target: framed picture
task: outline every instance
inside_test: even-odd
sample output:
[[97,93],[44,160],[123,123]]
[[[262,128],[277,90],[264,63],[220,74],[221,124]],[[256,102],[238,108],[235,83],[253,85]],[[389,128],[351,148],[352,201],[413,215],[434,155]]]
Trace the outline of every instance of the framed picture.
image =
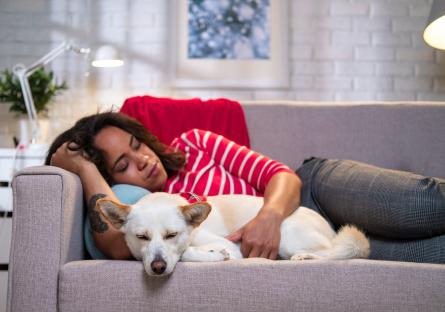
[[172,56],[172,63],[171,74],[174,86],[180,88],[287,88],[289,82],[288,63],[287,0],[174,0],[174,6]]

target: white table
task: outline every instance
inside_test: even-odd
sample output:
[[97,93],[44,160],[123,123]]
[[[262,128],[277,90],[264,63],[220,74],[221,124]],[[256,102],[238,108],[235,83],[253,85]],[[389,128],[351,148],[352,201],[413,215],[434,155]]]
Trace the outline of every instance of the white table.
[[4,214],[1,212],[7,212],[12,211],[12,191],[10,186],[14,173],[19,170],[26,167],[33,166],[42,165],[45,159],[48,146],[46,145],[39,145],[33,146],[22,149],[6,148],[0,148],[0,215]]

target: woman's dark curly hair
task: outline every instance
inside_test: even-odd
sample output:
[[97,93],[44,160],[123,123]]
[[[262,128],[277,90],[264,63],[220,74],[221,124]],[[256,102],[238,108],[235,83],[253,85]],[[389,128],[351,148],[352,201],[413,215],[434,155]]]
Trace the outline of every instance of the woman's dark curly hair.
[[115,184],[111,176],[107,170],[104,157],[101,151],[94,146],[94,141],[96,134],[106,127],[113,126],[121,129],[133,135],[138,141],[147,145],[160,159],[169,177],[181,170],[185,162],[185,155],[180,151],[174,151],[168,146],[159,141],[159,139],[149,131],[140,123],[136,120],[121,113],[111,112],[106,112],[85,117],[76,122],[74,126],[62,133],[54,140],[49,149],[45,164],[49,166],[52,156],[60,146],[67,142],[76,143],[72,145],[68,145],[71,150],[84,151],[88,158],[95,164],[102,175],[110,185]]

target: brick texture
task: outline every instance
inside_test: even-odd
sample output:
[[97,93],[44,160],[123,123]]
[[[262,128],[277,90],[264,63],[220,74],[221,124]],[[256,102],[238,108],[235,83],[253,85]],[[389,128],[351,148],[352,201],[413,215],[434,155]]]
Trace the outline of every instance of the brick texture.
[[[101,0],[2,0],[0,7],[0,69],[10,68],[17,63],[30,64],[66,39],[93,48],[103,44],[113,44],[122,50],[126,63],[125,67],[115,70],[99,71],[88,67],[88,60],[81,56],[67,53],[50,64],[59,80],[66,79],[71,89],[55,99],[49,115],[53,121],[53,134],[69,126],[80,117],[94,112],[119,106],[126,97],[139,94],[186,97],[196,96],[207,97],[223,96],[241,100],[250,99],[332,100],[443,100],[445,91],[445,53],[428,47],[422,40],[422,34],[433,0],[314,0],[310,1],[288,0],[288,16],[289,88],[285,89],[176,89],[172,88],[169,70],[172,60],[172,8],[176,1],[154,0],[111,1]],[[8,131],[5,122],[11,122],[13,116],[2,109],[1,132],[3,138]]]

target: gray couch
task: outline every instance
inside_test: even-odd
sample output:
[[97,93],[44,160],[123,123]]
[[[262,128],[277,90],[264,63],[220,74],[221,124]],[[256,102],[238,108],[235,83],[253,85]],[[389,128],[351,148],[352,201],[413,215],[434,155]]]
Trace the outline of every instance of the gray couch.
[[[244,311],[282,311],[286,310],[317,311],[445,311],[445,265],[366,260],[292,262],[248,259],[218,263],[179,263],[174,273],[168,278],[150,278],[145,274],[141,263],[134,261],[108,261],[86,260],[82,234],[83,204],[81,183],[77,177],[63,170],[52,167],[36,167],[23,170],[16,175],[13,183],[14,201],[13,233],[9,273],[8,298],[8,311]],[[306,157],[313,156],[353,159],[388,168],[407,170],[426,175],[445,177],[445,104],[425,103],[341,103],[245,102],[244,106],[253,149],[297,168]]]

